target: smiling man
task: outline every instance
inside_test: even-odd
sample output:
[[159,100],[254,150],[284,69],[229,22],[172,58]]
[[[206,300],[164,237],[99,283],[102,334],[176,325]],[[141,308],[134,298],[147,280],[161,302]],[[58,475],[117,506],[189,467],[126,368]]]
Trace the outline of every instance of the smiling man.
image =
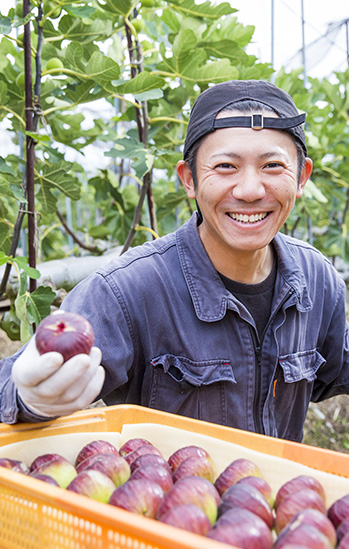
[[[246,128],[228,127],[225,129],[211,133],[202,139],[196,157],[196,173],[197,180],[194,185],[191,164],[185,161],[178,162],[177,172],[190,198],[196,198],[202,215],[202,222],[199,226],[199,234],[207,252],[217,270],[235,280],[248,283],[260,282],[268,275],[274,262],[271,241],[284,224],[294,205],[295,199],[301,196],[305,184],[311,173],[313,163],[307,157],[302,164],[300,177],[297,176],[298,168],[297,149],[293,138],[284,131],[267,129],[261,133]],[[239,112],[233,109],[233,104],[231,111],[218,112],[217,119],[228,119],[235,123],[239,118]],[[257,105],[260,111],[266,110],[261,103]]]
[[58,353],[37,354],[34,337],[26,347],[0,364],[1,420],[8,423],[19,421],[43,421],[48,418],[73,412],[87,405],[95,398],[102,398],[106,404],[132,403],[281,438],[301,441],[309,401],[318,401],[349,390],[348,330],[345,307],[345,284],[329,261],[311,245],[282,234],[281,229],[311,174],[312,163],[308,156],[303,126],[306,115],[299,114],[291,97],[273,84],[261,81],[229,81],[209,88],[198,97],[191,112],[182,160],[177,164],[177,171],[189,197],[196,200],[198,208],[190,220],[174,233],[132,249],[76,286],[64,301],[62,308],[82,314],[91,322],[95,333],[95,346],[89,355],[78,355],[65,363]]

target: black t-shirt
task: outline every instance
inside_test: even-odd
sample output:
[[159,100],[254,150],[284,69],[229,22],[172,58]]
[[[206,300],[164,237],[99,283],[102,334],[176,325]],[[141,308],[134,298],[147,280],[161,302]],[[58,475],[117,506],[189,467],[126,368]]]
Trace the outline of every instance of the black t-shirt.
[[260,340],[262,341],[263,333],[269,319],[274,289],[277,266],[275,257],[273,267],[269,275],[262,282],[255,284],[246,284],[237,282],[230,279],[221,274],[219,274],[225,286],[238,300],[244,304],[251,314],[255,321]]

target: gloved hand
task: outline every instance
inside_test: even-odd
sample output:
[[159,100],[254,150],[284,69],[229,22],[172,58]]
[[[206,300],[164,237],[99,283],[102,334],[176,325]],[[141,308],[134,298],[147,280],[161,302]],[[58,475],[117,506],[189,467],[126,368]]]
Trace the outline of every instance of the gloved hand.
[[32,337],[26,348],[14,363],[12,373],[13,380],[22,401],[29,410],[38,415],[45,417],[53,417],[71,414],[88,406],[100,393],[105,377],[105,369],[100,365],[101,357],[101,352],[99,348],[93,346],[89,355],[84,354],[76,355],[63,364],[63,356],[56,352],[51,352],[40,355],[35,345],[35,336]]

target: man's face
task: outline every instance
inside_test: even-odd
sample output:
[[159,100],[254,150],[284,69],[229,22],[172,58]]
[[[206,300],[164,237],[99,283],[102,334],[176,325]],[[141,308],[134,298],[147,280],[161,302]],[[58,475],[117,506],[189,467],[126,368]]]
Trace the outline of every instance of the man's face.
[[311,172],[311,161],[308,159],[302,173],[301,182],[297,182],[297,150],[292,137],[285,132],[274,130],[265,130],[257,131],[247,128],[228,128],[213,132],[204,139],[197,153],[197,185],[196,190],[185,167],[179,168],[179,174],[190,198],[196,198],[203,217],[199,230],[203,243],[213,262],[217,255],[252,252],[266,248],[283,225],[292,210],[296,199],[302,195],[304,185]]

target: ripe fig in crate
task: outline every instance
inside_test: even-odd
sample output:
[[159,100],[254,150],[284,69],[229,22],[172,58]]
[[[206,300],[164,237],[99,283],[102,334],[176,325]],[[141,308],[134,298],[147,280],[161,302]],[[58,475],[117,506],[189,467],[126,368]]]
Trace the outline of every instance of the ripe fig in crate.
[[328,517],[331,521],[336,529],[338,528],[342,521],[349,518],[349,494],[348,494],[338,499],[329,507],[328,512]]
[[112,494],[116,488],[112,480],[105,474],[97,470],[90,469],[81,472],[73,479],[67,487],[67,490],[86,496],[90,498],[107,504]]
[[119,451],[117,449],[113,444],[108,441],[102,440],[95,440],[88,443],[81,448],[76,457],[75,462],[76,467],[80,466],[81,462],[92,456],[99,454],[112,454],[119,455]]
[[51,463],[56,460],[64,460],[67,458],[64,458],[61,454],[55,453],[44,453],[46,454],[41,454],[34,459],[31,463],[29,467],[30,474],[34,472],[41,467],[46,464]]
[[132,473],[140,467],[145,467],[149,465],[153,465],[158,466],[165,468],[171,473],[171,470],[169,465],[165,458],[156,454],[143,454],[136,458],[131,464],[130,468]]
[[337,547],[337,549],[349,549],[349,533],[346,533],[341,539]]
[[57,481],[52,477],[48,475],[37,473],[31,473],[29,476],[45,482],[52,485],[59,487],[59,485]]
[[78,475],[81,471],[92,470],[90,469],[97,470],[107,475],[113,482],[116,488],[117,487],[126,482],[130,477],[131,472],[128,463],[122,456],[115,454],[95,454],[84,460],[76,467]]
[[4,467],[4,468],[13,470],[13,471],[25,474],[29,474],[29,469],[28,467],[23,461],[10,458],[8,458],[2,457],[4,458],[0,458],[0,467]]
[[286,549],[289,547],[307,547],[310,549],[332,549],[334,548],[327,536],[326,536],[313,525],[303,523],[303,524],[298,525],[294,528],[285,528],[277,538],[274,545],[274,549]]
[[274,497],[272,489],[270,485],[264,478],[256,476],[248,476],[244,477],[236,482],[236,485],[249,485],[253,486],[258,489],[261,493],[266,499],[271,507],[273,508],[274,504]]
[[223,495],[226,490],[232,486],[239,480],[244,477],[249,476],[255,476],[262,477],[261,471],[255,463],[248,459],[244,458],[238,458],[226,467],[218,477],[215,482],[215,486],[221,496]]
[[151,518],[156,518],[158,509],[164,498],[164,492],[160,485],[154,482],[144,479],[129,479],[126,483],[118,487],[110,497],[109,504],[122,508],[136,514],[142,515]]
[[291,479],[283,484],[279,489],[276,495],[275,500],[275,508],[276,510],[284,498],[293,492],[296,492],[305,489],[311,489],[317,492],[323,499],[325,502],[325,492],[323,487],[321,483],[315,478],[309,475],[301,475]]
[[58,454],[42,454],[31,463],[30,470],[30,475],[35,475],[42,474],[50,476],[55,479],[61,488],[66,488],[71,481],[76,477],[77,473],[75,467],[65,457]]
[[165,512],[161,518],[161,522],[201,535],[206,536],[211,529],[211,523],[207,515],[201,508],[196,505],[188,503],[183,503],[170,508]]
[[143,478],[159,484],[165,493],[166,493],[172,488],[173,484],[172,476],[169,470],[164,467],[156,465],[148,465],[143,467],[139,467],[132,473],[131,478],[132,480],[139,479]]
[[141,446],[147,445],[154,446],[151,442],[146,439],[145,439],[137,437],[136,438],[132,438],[128,440],[120,447],[119,451],[120,455],[124,456],[132,452]]
[[318,493],[310,488],[301,490],[298,492],[293,492],[286,497],[279,505],[276,512],[275,521],[275,530],[278,535],[297,513],[302,510],[311,508],[316,509],[326,515],[326,508],[324,500]]
[[151,454],[157,455],[163,457],[159,449],[152,445],[145,444],[147,445],[144,445],[140,446],[131,452],[123,456],[124,458],[129,464],[131,466],[133,462],[134,461],[140,456],[142,455]]
[[253,486],[245,485],[236,485],[231,486],[228,490],[227,489],[221,498],[221,501],[218,507],[218,516],[220,517],[230,509],[237,508],[243,508],[252,512],[263,520],[270,529],[273,527],[274,519],[273,512],[271,507],[265,498],[258,489]]
[[286,531],[292,530],[296,528],[301,524],[305,524],[314,526],[314,527],[328,538],[332,546],[332,547],[336,547],[337,537],[336,531],[332,523],[324,513],[316,509],[309,508],[301,511],[296,514],[282,531],[280,536],[283,536]]
[[200,456],[205,457],[212,462],[211,456],[209,454],[205,449],[199,446],[193,445],[189,445],[180,448],[173,452],[168,459],[168,462],[173,472],[175,472],[178,467],[181,463],[181,462],[190,457],[195,456]]
[[211,482],[214,483],[215,473],[214,468],[211,460],[204,456],[192,456],[183,460],[176,469],[173,474],[173,482],[177,481],[181,478],[188,476],[199,476],[205,478]]
[[336,532],[338,541],[340,541],[348,532],[349,534],[349,517],[340,522],[339,526],[337,528]]
[[209,518],[212,525],[215,523],[217,516],[217,510],[220,499],[219,495],[213,484],[206,479],[196,476],[189,476],[178,480],[166,495],[163,502],[160,507],[157,516],[160,521],[165,513],[172,507],[179,504],[190,503],[197,505],[203,509]]
[[273,546],[273,539],[271,531],[263,520],[258,516],[246,509],[239,508],[235,508],[228,511],[220,517],[206,537],[244,549],[271,549]]

